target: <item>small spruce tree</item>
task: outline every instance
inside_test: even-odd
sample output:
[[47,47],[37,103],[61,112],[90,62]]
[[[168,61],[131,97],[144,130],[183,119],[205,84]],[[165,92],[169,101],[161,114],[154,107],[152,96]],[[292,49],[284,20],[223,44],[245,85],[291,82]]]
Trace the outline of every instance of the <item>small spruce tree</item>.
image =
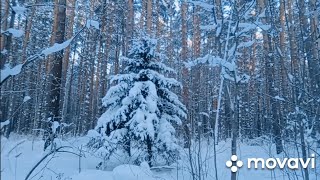
[[[137,163],[144,161],[148,162],[151,167],[161,157],[167,164],[171,163],[177,159],[179,155],[179,148],[175,134],[174,124],[181,125],[182,119],[186,117],[186,108],[179,100],[177,95],[169,89],[173,87],[181,86],[179,82],[172,78],[165,77],[163,74],[174,73],[174,70],[162,63],[164,56],[156,52],[156,40],[144,35],[134,41],[128,57],[122,57],[122,61],[126,63],[126,67],[123,74],[115,75],[110,81],[116,85],[110,88],[103,100],[103,104],[106,108],[106,111],[98,120],[97,126],[89,134],[96,134],[90,144],[94,147],[99,148],[99,152],[103,152],[107,160],[115,151],[122,150],[126,152]],[[140,155],[136,156],[132,155],[132,151]]]

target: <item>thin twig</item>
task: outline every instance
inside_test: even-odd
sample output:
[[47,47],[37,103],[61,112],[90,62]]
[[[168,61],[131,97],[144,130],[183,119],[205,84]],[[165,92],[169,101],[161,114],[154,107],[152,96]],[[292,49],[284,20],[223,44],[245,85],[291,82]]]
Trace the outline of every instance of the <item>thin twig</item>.
[[28,179],[33,172],[42,162],[43,161],[49,156],[52,154],[59,152],[65,152],[63,151],[59,151],[60,149],[65,148],[72,148],[68,146],[62,146],[58,148],[51,151],[47,154],[41,159],[37,163],[29,172],[26,177],[25,180],[29,180]]

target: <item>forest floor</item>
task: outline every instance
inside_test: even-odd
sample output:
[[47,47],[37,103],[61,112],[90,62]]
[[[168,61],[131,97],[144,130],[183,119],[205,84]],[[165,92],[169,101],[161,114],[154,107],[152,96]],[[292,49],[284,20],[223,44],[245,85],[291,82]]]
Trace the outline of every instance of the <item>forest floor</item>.
[[[73,148],[66,148],[60,149],[67,152],[61,152],[50,155],[38,166],[35,169],[29,177],[28,180],[104,180],[153,180],[157,179],[162,180],[192,180],[188,148],[182,152],[182,158],[175,164],[169,167],[163,167],[156,169],[150,169],[142,165],[140,166],[127,165],[123,160],[115,158],[107,163],[106,171],[98,170],[95,167],[101,162],[101,158],[95,156],[85,149],[85,145],[88,140],[85,136],[78,138],[69,138],[63,141],[57,142],[58,146],[69,146]],[[43,151],[44,142],[39,138],[17,135],[14,134],[8,139],[1,137],[1,180],[24,180],[30,171],[49,151]],[[261,140],[243,142],[239,143],[238,150],[238,157],[245,162],[243,167],[239,169],[238,174],[239,180],[288,180],[292,179],[299,180],[303,180],[301,169],[295,170],[281,170],[277,167],[275,170],[259,169],[247,169],[246,159],[251,157],[259,158],[280,157],[284,155],[275,155],[274,145]],[[206,141],[200,144],[196,144],[193,151],[192,160],[195,174],[202,174],[201,180],[215,180],[213,148],[213,144]],[[230,179],[230,170],[225,164],[230,158],[230,141],[222,141],[217,147],[217,163],[219,180],[226,180]],[[316,159],[316,169],[310,169],[310,180],[320,180],[320,164],[319,159]],[[293,153],[295,148],[285,147],[288,154]],[[196,162],[201,162],[200,172]],[[77,156],[81,151],[82,157]]]

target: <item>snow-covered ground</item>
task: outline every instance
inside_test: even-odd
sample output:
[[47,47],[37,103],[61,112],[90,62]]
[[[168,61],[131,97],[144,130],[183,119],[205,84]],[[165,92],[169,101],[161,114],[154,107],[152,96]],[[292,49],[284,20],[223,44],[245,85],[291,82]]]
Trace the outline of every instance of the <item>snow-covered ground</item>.
[[[95,168],[101,162],[100,158],[87,151],[84,145],[88,140],[85,136],[80,138],[72,138],[56,143],[60,146],[70,146],[67,148],[62,148],[63,152],[56,153],[49,156],[32,172],[28,179],[39,180],[39,179],[48,180],[121,180],[152,180],[156,179],[163,180],[192,180],[190,162],[187,149],[183,152],[181,160],[169,168],[153,169],[150,170],[145,162],[141,166],[125,165],[118,165],[122,162],[107,162],[108,170],[104,171]],[[50,151],[43,151],[43,146],[44,142],[39,138],[35,138],[24,136],[12,135],[9,139],[1,138],[1,180],[24,180],[31,169]],[[303,179],[301,175],[302,170],[283,170],[277,169],[273,171],[269,170],[248,170],[245,165],[238,172],[239,180],[267,180],[276,179],[280,180],[295,179]],[[203,142],[200,147],[195,145],[195,149],[191,159],[194,165],[201,161],[201,171],[203,175],[200,179],[207,180],[215,180],[214,169],[213,143]],[[266,158],[273,157],[277,157],[273,154],[275,151],[273,145],[266,144],[257,146],[249,146],[248,143],[241,143],[238,147],[238,157],[242,160],[252,157]],[[230,142],[221,142],[217,147],[217,164],[219,180],[226,180],[230,179],[230,169],[226,167],[225,163],[230,159]],[[310,170],[310,180],[320,180],[320,165],[319,160],[315,160],[318,168]],[[288,153],[292,153],[295,148],[286,148]],[[80,154],[80,149],[84,156],[80,158],[76,154]],[[198,165],[193,171],[199,172]],[[198,159],[198,155],[201,155],[201,159]]]

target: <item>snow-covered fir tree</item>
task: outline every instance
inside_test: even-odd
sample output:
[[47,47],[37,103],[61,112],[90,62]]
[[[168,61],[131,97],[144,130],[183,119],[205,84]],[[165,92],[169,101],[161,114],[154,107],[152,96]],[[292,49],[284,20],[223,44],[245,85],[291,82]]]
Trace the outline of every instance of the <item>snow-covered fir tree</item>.
[[145,35],[134,40],[133,47],[130,51],[128,57],[122,57],[122,61],[126,63],[126,67],[123,73],[114,76],[111,81],[116,85],[110,88],[103,100],[103,104],[107,110],[98,120],[97,127],[89,132],[94,137],[90,144],[92,147],[99,148],[99,152],[107,159],[115,152],[121,150],[127,154],[136,164],[146,160],[150,165],[155,165],[155,162],[160,162],[159,158],[168,164],[176,160],[179,156],[179,148],[175,134],[175,126],[182,124],[182,119],[186,117],[186,108],[179,100],[177,95],[169,89],[173,87],[181,86],[179,82],[172,78],[165,77],[163,74],[174,73],[174,70],[162,63],[164,56],[156,51],[157,40]]

